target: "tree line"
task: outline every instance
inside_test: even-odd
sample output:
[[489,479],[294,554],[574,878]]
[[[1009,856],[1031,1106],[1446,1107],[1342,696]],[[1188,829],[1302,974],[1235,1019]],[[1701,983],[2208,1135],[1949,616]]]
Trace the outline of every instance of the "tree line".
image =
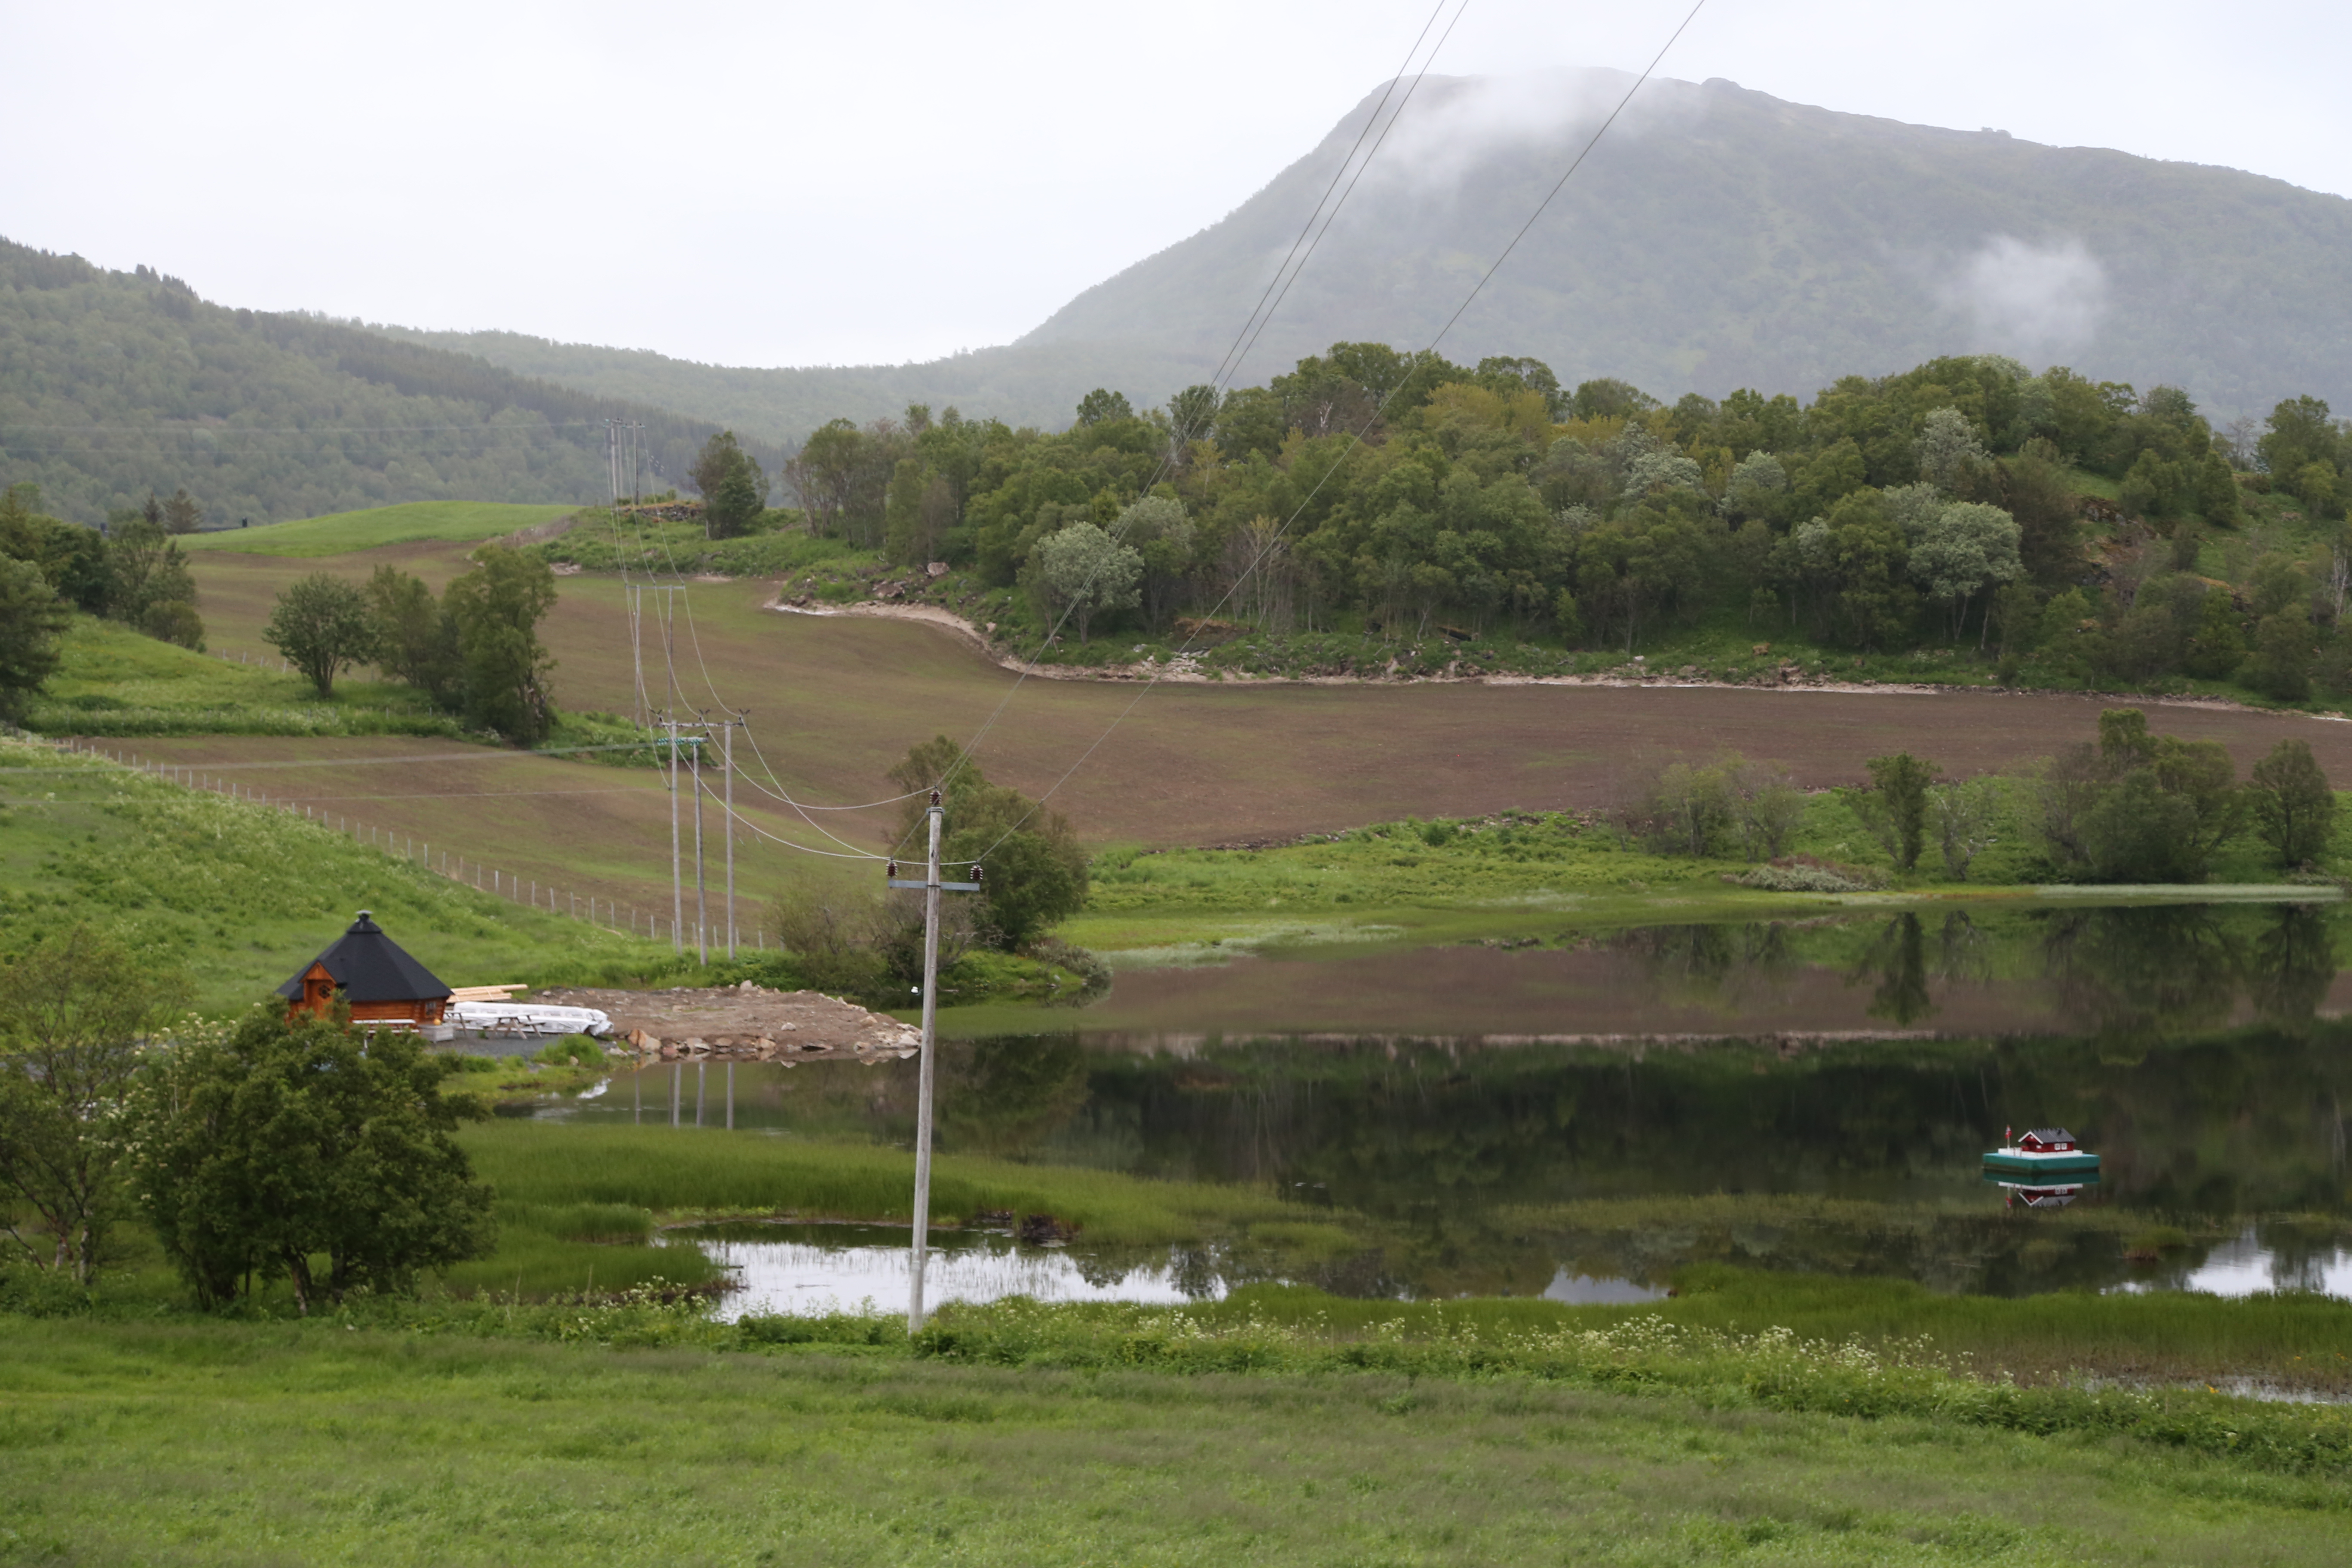
[[[2147,390],[1990,355],[1939,358],[1896,376],[1843,378],[1809,402],[1748,391],[1666,404],[1606,378],[1566,390],[1538,360],[1495,356],[1468,367],[1375,343],[1339,343],[1257,388],[1192,387],[1148,410],[1107,389],[1087,395],[1070,429],[1051,434],[913,405],[901,418],[823,426],[783,468],[811,529],[908,563],[967,564],[994,586],[1023,585],[1082,642],[1099,626],[1163,633],[1179,616],[1210,612],[1269,631],[1332,629],[1412,639],[1438,629],[1630,653],[1707,622],[1868,652],[1930,643],[1980,648],[2011,675],[2032,659],[2084,680],[2139,685],[2190,675],[2241,679],[2281,698],[2305,695],[2314,678],[2352,686],[2352,643],[2335,638],[2351,574],[2341,539],[2352,437],[2320,399],[2286,399],[2262,426],[2218,431],[2179,388]],[[2257,494],[2293,503],[2298,530],[2257,525]]]

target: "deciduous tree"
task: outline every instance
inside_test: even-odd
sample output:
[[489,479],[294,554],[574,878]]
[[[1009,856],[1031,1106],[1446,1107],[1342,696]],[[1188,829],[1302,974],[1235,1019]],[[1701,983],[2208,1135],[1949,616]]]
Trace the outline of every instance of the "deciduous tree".
[[552,570],[543,559],[493,543],[472,552],[473,569],[449,584],[442,603],[457,626],[464,666],[467,721],[526,746],[542,741],[556,718],[550,677],[555,663],[537,637],[538,625],[557,600]]
[[422,1270],[488,1254],[494,1237],[489,1190],[473,1179],[467,1157],[451,1137],[460,1112],[440,1091],[444,1070],[415,1036],[385,1028],[361,1033],[346,1018],[294,1017],[273,997],[226,1031],[192,1034],[144,1075],[134,1112],[134,1162],[147,1216],[164,1249],[206,1306],[232,1299],[255,1269],[285,1274],[305,1315],[322,1294],[340,1303],[352,1289],[408,1292]]
[[463,702],[464,661],[459,631],[454,620],[423,580],[387,563],[377,566],[364,590],[377,663],[387,674],[422,691],[436,707],[455,708]]
[[2292,868],[2316,862],[2332,845],[2338,804],[2326,774],[2305,740],[2282,740],[2252,771],[2247,792],[2253,828],[2284,867]]
[[1857,814],[1886,849],[1899,870],[1914,870],[1925,844],[1928,812],[1928,793],[1937,773],[1935,765],[1906,752],[1872,759],[1866,763],[1873,788],[1854,799]]
[[713,539],[733,538],[753,531],[765,510],[770,483],[755,460],[743,449],[731,429],[709,437],[698,455],[689,473],[693,482],[704,498],[704,513],[707,536]]
[[1092,618],[1100,612],[1135,605],[1144,563],[1139,552],[1119,542],[1092,522],[1079,522],[1045,536],[1035,545],[1035,576],[1055,611],[1066,613],[1076,625],[1083,646],[1087,640]]
[[262,637],[312,683],[321,698],[331,698],[335,675],[350,666],[373,660],[377,647],[366,597],[356,585],[323,572],[304,576],[279,593]]
[[[0,970],[0,1194],[14,1215],[5,1229],[26,1260],[87,1283],[128,1200],[121,1179],[124,1147],[121,1118],[152,1032],[187,997],[186,981],[175,969],[133,954],[118,941],[85,925],[57,935]],[[39,1235],[24,1224],[26,1212],[38,1221]]]
[[1050,925],[1083,909],[1089,885],[1088,860],[1068,820],[1015,789],[992,784],[952,740],[941,735],[914,748],[888,774],[891,783],[912,795],[900,822],[899,843],[918,843],[929,789],[940,788],[945,806],[943,861],[956,870],[975,863],[984,866],[979,938],[1004,951],[1017,950],[1043,936]]

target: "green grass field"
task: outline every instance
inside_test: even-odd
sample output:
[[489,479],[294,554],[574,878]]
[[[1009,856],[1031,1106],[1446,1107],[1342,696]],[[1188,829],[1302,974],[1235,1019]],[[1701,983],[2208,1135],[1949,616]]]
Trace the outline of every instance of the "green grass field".
[[443,501],[408,503],[188,536],[180,542],[191,552],[224,552],[310,559],[332,556],[389,545],[427,541],[478,542],[570,514],[573,507],[544,504]]
[[404,1563],[1219,1564],[1231,1563],[2330,1563],[2342,1561],[2345,1489],[2334,1473],[2298,1474],[2098,1432],[2028,1433],[1898,1414],[1873,1419],[1795,1410],[1714,1390],[1639,1396],[1511,1375],[1460,1381],[1394,1373],[1178,1375],[910,1362],[825,1346],[758,1355],[684,1345],[630,1349],[294,1326],[15,1324],[0,1383],[0,1550],[16,1562],[105,1564]]
[[157,641],[113,622],[77,616],[61,645],[62,665],[29,706],[25,724],[36,733],[120,737],[180,735],[339,736],[370,734],[464,736],[464,728],[454,717],[434,711],[413,689],[395,683],[366,680],[352,671],[338,681],[332,699],[320,699],[308,679],[282,668],[276,655],[226,658]]

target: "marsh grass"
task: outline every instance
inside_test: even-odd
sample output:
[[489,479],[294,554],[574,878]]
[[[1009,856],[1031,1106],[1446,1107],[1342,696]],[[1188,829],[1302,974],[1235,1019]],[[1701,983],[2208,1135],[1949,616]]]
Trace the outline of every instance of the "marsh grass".
[[[1965,880],[1947,877],[1932,847],[1915,874],[1899,875],[1842,791],[1809,795],[1790,852],[1855,867],[1888,880],[1890,891],[1842,895],[1782,893],[1730,886],[1727,879],[1754,868],[1742,858],[1656,855],[1595,814],[1510,812],[1467,819],[1403,819],[1260,848],[1107,849],[1095,858],[1087,910],[1061,928],[1071,940],[1119,957],[1121,964],[1217,962],[1233,952],[1313,948],[1385,941],[1410,943],[1473,939],[1490,931],[1756,920],[1905,906],[1921,896],[1962,910],[1993,910],[2055,891],[2032,826],[2025,782],[2000,780],[1998,842],[1975,859]],[[2080,897],[2193,901],[2258,885],[2275,900],[2281,874],[2250,837],[2241,837],[2217,855],[2211,883],[2153,889],[2082,888]],[[2329,865],[2352,865],[2352,812],[2344,812]]]
[[[617,1204],[676,1215],[785,1215],[906,1223],[911,1218],[912,1158],[907,1151],[859,1143],[813,1143],[764,1134],[698,1133],[656,1128],[501,1121],[466,1128],[459,1136],[478,1171],[509,1201],[529,1205]],[[950,1227],[986,1210],[1046,1215],[1077,1226],[1090,1244],[1165,1246],[1246,1232],[1253,1225],[1294,1223],[1311,1216],[1265,1189],[1156,1182],[1108,1173],[941,1153],[934,1158],[931,1205],[934,1224]]]

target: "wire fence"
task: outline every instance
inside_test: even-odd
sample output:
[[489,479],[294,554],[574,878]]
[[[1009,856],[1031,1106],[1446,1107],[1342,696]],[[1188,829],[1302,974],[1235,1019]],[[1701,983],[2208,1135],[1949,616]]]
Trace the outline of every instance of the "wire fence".
[[[683,923],[624,900],[571,889],[434,846],[412,834],[330,812],[302,800],[276,797],[249,784],[195,767],[141,756],[79,739],[37,736],[8,727],[16,737],[111,763],[184,788],[302,816],[305,820],[397,859],[513,902],[590,923],[615,933],[677,943],[682,928],[686,952],[698,952],[715,944],[723,955],[727,929],[723,910],[718,919],[690,917]],[[760,952],[771,951],[763,926],[738,927],[738,948]]]

